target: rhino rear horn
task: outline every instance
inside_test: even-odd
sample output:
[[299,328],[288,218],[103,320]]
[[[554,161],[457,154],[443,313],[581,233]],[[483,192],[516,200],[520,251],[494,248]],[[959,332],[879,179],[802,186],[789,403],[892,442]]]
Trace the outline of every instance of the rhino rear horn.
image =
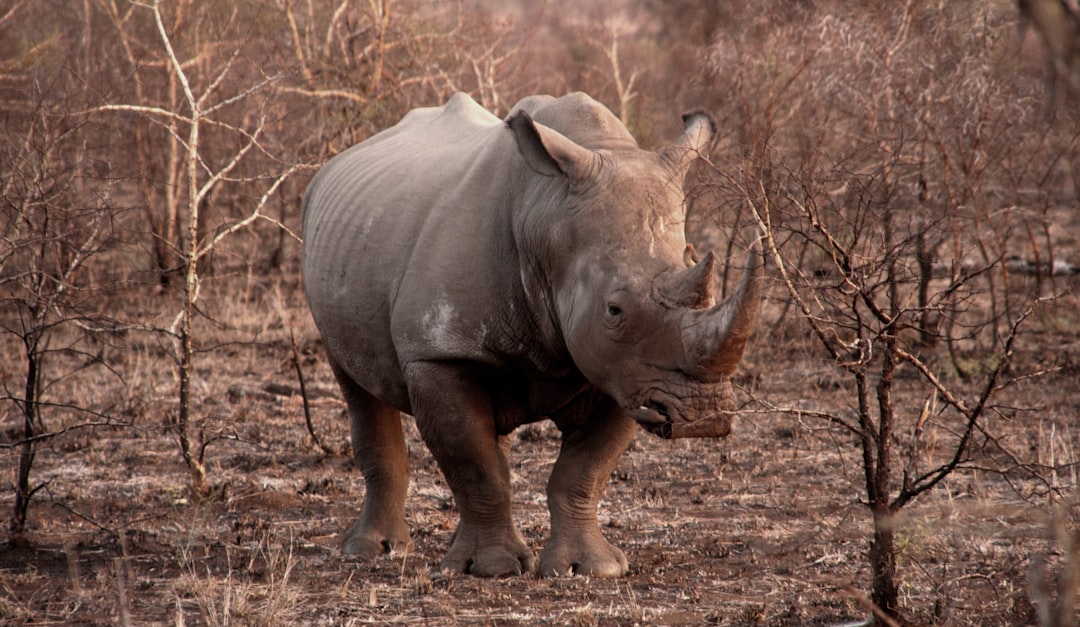
[[525,110],[519,110],[507,119],[506,123],[514,133],[518,149],[529,167],[541,175],[550,176],[564,175],[573,180],[581,180],[590,176],[598,165],[599,158],[594,152],[577,144],[557,131],[535,122]]
[[682,332],[682,339],[688,372],[703,379],[709,379],[734,372],[753,328],[763,290],[763,259],[759,245],[756,241],[748,254],[743,274],[734,291],[722,302],[708,309],[685,311]]
[[709,146],[717,131],[716,125],[712,117],[701,109],[683,115],[684,131],[677,142],[663,151],[662,156],[680,176],[684,176],[693,162],[707,152]]

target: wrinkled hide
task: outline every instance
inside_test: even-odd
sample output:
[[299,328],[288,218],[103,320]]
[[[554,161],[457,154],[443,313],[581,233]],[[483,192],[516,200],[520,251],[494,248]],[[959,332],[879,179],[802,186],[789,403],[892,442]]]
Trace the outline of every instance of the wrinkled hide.
[[315,321],[350,408],[354,450],[369,486],[363,512],[342,543],[347,552],[375,552],[408,540],[400,510],[408,478],[394,411],[412,413],[455,494],[463,519],[444,565],[480,574],[507,574],[531,568],[530,554],[509,522],[508,471],[498,438],[524,423],[550,417],[562,430],[565,442],[548,489],[553,535],[539,561],[542,575],[572,571],[614,576],[625,572],[625,557],[595,529],[595,509],[605,477],[632,436],[634,422],[660,437],[724,436],[730,429],[734,402],[730,381],[753,325],[761,290],[761,260],[756,248],[749,252],[740,284],[726,300],[720,300],[718,258],[710,252],[701,259],[685,241],[683,179],[690,165],[708,145],[716,129],[703,112],[685,116],[682,137],[658,153],[641,150],[615,116],[587,96],[531,97],[520,102],[506,120],[496,118],[460,93],[442,107],[413,110],[399,124],[336,156],[310,183],[303,212],[305,289]]

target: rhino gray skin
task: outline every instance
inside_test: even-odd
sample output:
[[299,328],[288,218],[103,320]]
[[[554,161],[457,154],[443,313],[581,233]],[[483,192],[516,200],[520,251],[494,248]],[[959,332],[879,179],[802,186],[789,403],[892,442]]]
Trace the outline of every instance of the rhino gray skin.
[[503,122],[460,93],[442,107],[413,110],[396,125],[333,157],[309,184],[303,209],[304,281],[309,304],[349,409],[353,452],[367,484],[362,511],[341,542],[345,554],[378,554],[410,543],[404,512],[409,473],[400,412],[411,414],[453,493],[461,519],[442,567],[483,576],[515,575],[534,568],[535,558],[512,521],[508,433],[522,425],[549,417],[563,434],[561,448],[547,487],[551,535],[539,558],[539,575],[621,576],[628,570],[625,554],[602,537],[595,511],[610,472],[640,424],[659,435],[726,435],[730,421],[730,375],[740,359],[760,301],[762,260],[755,244],[741,281],[728,299],[716,305],[716,259],[711,253],[691,268],[695,255],[685,240],[684,174],[715,132],[711,118],[701,113],[685,116],[685,131],[675,145],[658,153],[642,151],[615,116],[584,94],[526,97]]

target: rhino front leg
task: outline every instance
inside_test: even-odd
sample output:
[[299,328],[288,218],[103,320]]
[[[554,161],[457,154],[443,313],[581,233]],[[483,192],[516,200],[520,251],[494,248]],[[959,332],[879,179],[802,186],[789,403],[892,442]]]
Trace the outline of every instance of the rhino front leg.
[[406,369],[413,412],[422,436],[439,465],[450,487],[460,514],[460,521],[450,548],[442,562],[442,569],[493,577],[521,574],[532,570],[535,558],[512,521],[510,474],[505,441],[496,434],[490,399],[470,374],[467,367],[440,363],[413,363]]
[[541,554],[539,576],[559,576],[577,574],[604,577],[617,577],[625,575],[628,569],[627,559],[621,550],[608,542],[600,531],[596,511],[611,472],[635,434],[637,425],[612,402],[604,401],[587,423],[564,429],[560,454],[554,466],[547,488],[548,504],[551,520],[551,536]]
[[348,407],[351,427],[351,442],[355,460],[365,478],[366,490],[361,514],[342,538],[341,549],[345,554],[374,555],[407,548],[411,545],[405,517],[405,503],[409,479],[408,457],[399,411],[375,398],[357,384],[335,364],[331,364]]

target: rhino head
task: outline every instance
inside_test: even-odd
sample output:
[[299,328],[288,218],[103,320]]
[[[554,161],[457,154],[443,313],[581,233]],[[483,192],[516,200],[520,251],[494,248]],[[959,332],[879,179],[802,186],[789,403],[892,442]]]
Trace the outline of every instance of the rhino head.
[[763,283],[762,257],[756,243],[748,254],[740,282],[727,298],[719,302],[718,258],[711,252],[700,258],[685,239],[686,202],[682,183],[691,164],[708,145],[716,131],[712,119],[700,112],[684,116],[684,132],[675,144],[659,152],[642,151],[624,130],[614,141],[578,143],[521,111],[508,119],[521,153],[530,168],[549,179],[548,195],[556,199],[546,210],[559,216],[540,223],[547,232],[547,262],[554,313],[568,351],[581,373],[622,406],[641,426],[661,437],[722,437],[729,433],[735,403],[729,378],[738,364],[755,321]]

